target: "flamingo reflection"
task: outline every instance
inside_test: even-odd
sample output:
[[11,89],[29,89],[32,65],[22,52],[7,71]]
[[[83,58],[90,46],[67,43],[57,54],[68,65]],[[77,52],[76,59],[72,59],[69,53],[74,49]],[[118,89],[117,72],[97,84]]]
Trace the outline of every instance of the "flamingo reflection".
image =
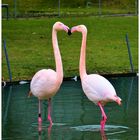
[[100,130],[100,132],[102,140],[108,140],[106,134],[104,130]]
[[[39,137],[38,140],[41,140],[42,128],[42,124],[43,123],[39,122],[38,127],[38,133]],[[48,131],[48,140],[50,140],[51,136],[51,134],[52,124],[50,124],[47,129]]]

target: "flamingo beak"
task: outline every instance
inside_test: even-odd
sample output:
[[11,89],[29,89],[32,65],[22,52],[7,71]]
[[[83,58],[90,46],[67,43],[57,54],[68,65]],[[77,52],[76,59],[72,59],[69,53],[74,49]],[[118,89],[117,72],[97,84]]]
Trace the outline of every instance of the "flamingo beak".
[[69,35],[73,34],[71,33],[71,29],[68,29],[68,35]]
[[69,28],[68,26],[64,25],[63,26],[63,30],[67,32],[68,33],[70,29]]

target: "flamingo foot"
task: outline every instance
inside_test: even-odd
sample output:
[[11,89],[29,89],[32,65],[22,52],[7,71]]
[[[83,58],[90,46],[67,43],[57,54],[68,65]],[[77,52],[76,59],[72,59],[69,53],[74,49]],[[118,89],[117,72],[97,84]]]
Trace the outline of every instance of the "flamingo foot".
[[52,126],[51,122],[48,128],[48,139],[50,140],[51,132]]
[[107,118],[107,117],[101,104],[101,102],[98,102],[98,106],[100,107],[102,115],[102,119],[100,123],[101,127],[101,131],[104,131],[105,125]]
[[104,118],[104,116],[100,123],[101,127],[101,129],[100,127],[101,131],[104,131],[105,125],[107,118]]
[[50,123],[49,127],[48,128],[48,137],[50,140],[51,131],[53,122],[52,124],[52,121],[51,116],[49,112],[48,117],[48,119]]
[[39,135],[41,135],[42,129],[42,121],[41,117],[38,117],[38,129]]
[[48,119],[50,123],[50,125],[51,127],[53,123],[52,122],[51,116],[49,115],[48,114]]
[[42,122],[42,118],[40,117],[38,117],[38,123],[41,124]]

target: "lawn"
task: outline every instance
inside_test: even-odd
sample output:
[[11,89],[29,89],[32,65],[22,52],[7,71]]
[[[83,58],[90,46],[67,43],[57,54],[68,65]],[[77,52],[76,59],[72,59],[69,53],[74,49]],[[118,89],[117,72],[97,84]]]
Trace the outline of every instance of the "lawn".
[[[12,74],[13,81],[19,80],[28,79],[30,80],[35,73],[37,71],[43,68],[50,68],[55,69],[55,65],[52,47],[51,34],[53,24],[57,21],[60,21],[71,27],[75,25],[82,24],[86,25],[88,30],[87,45],[87,58],[86,56],[87,72],[90,73],[98,73],[102,74],[117,73],[126,73],[130,72],[130,65],[128,57],[128,53],[126,45],[125,38],[126,33],[128,33],[131,49],[134,69],[137,73],[138,69],[138,16],[120,17],[98,17],[89,16],[85,17],[51,18],[41,18],[15,19],[17,20],[11,19],[9,21],[3,20],[2,23],[2,39],[6,39],[6,44],[9,57]],[[69,36],[64,32],[59,32],[58,35],[59,45],[62,57],[63,62],[64,74],[65,77],[70,77],[75,75],[79,75],[78,64],[79,66],[79,59],[81,40],[81,33],[75,33],[71,36]],[[6,80],[8,80],[8,74],[6,62],[4,52],[2,48],[2,76]]]

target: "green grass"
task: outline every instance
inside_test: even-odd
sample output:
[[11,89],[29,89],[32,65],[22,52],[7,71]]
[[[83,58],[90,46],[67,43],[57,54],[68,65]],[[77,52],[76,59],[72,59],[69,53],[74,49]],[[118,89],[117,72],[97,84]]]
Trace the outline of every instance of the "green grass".
[[[109,73],[125,73],[130,72],[130,67],[125,39],[125,34],[128,33],[130,43],[131,47],[132,57],[135,71],[138,71],[138,19],[136,16],[126,17],[94,17],[90,17],[58,18],[48,18],[32,19],[28,19],[8,20],[10,21],[2,20],[2,39],[6,39],[7,49],[9,56],[12,73],[13,80],[31,79],[35,72],[43,68],[50,68],[55,69],[55,65],[52,47],[51,34],[53,24],[57,21],[61,21],[70,27],[80,24],[85,24],[88,30],[87,45],[87,58],[86,56],[87,72],[90,73],[98,73],[102,74]],[[64,32],[59,32],[58,35],[59,45],[61,52],[63,62],[64,72],[64,77],[70,77],[75,75],[79,75],[78,64],[79,66],[79,59],[81,40],[81,33],[75,33],[71,36],[69,36]],[[6,63],[4,53],[2,48],[2,76],[6,80],[8,80],[8,75]]]

